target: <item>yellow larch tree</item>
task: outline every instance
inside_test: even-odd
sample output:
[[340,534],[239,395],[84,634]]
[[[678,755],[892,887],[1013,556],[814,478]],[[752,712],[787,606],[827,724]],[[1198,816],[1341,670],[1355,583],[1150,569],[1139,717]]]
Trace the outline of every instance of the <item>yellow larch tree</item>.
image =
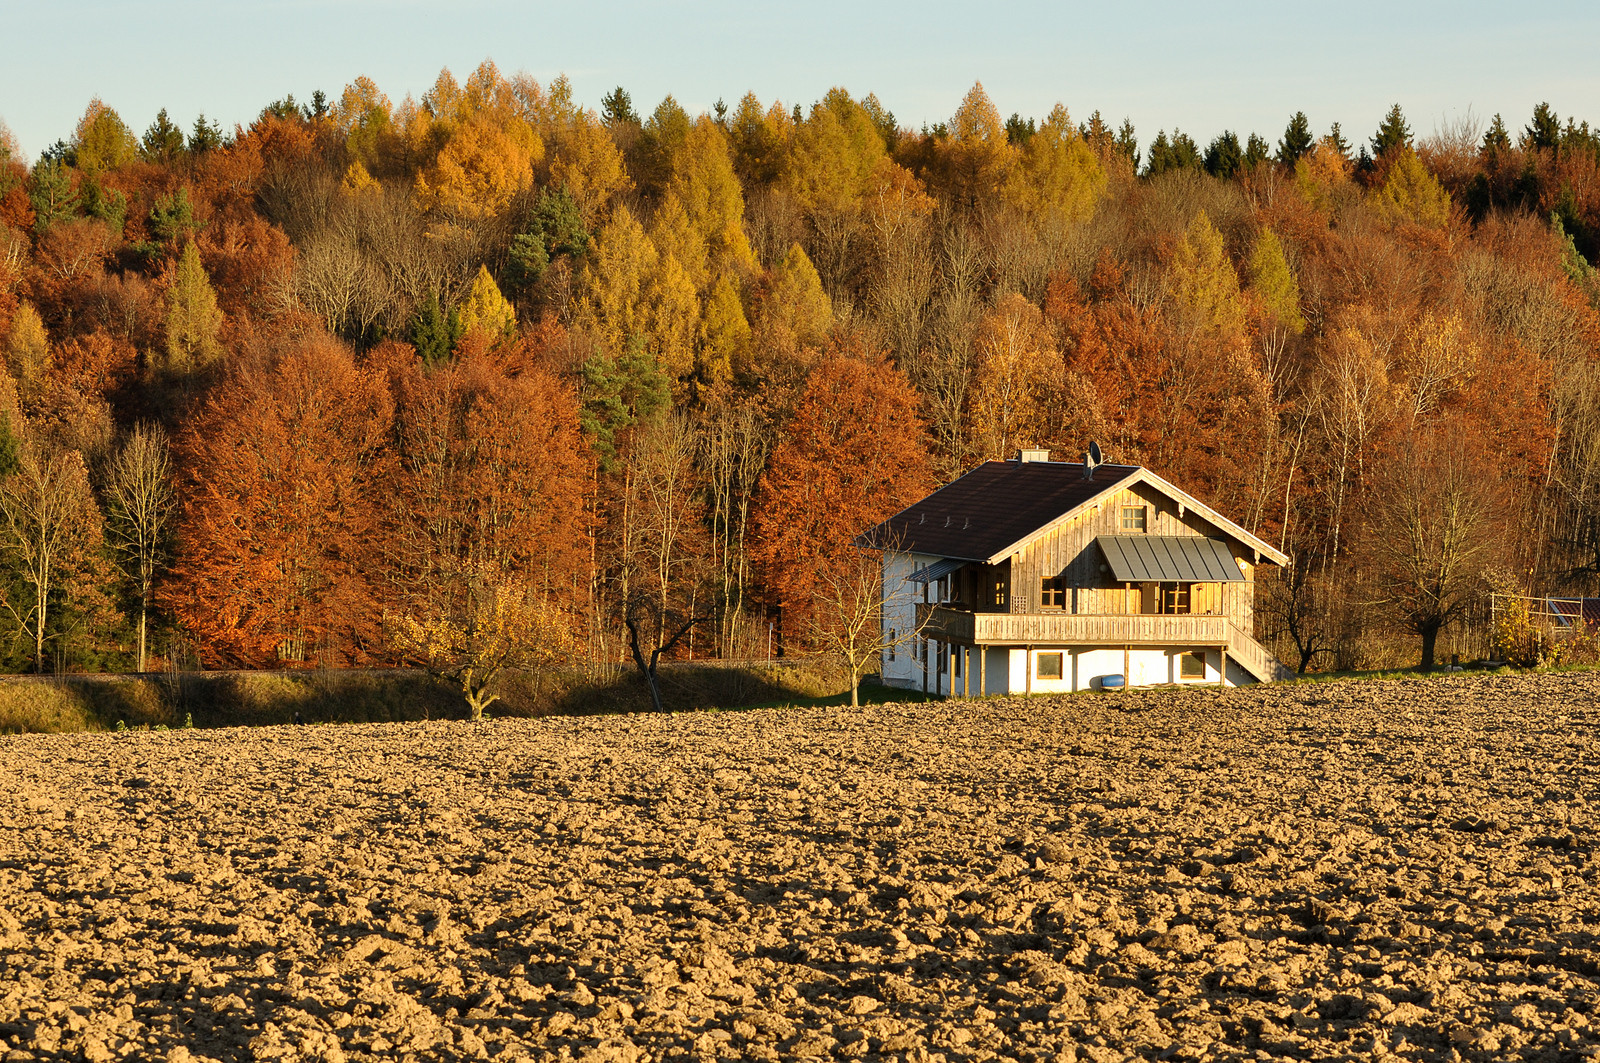
[[1392,223],[1408,222],[1427,227],[1440,228],[1448,222],[1451,204],[1450,195],[1427,169],[1414,151],[1407,146],[1394,159],[1385,182],[1373,198],[1379,213]]
[[1007,198],[1019,207],[1041,217],[1054,216],[1072,224],[1087,220],[1093,213],[1107,185],[1107,176],[1098,158],[1074,126],[1065,107],[1058,102],[1037,132],[1028,141],[1021,154],[1020,165],[1013,169],[1006,187]]
[[495,340],[503,340],[515,334],[516,322],[514,309],[504,297],[485,266],[481,265],[466,297],[457,309],[463,334],[478,330]]
[[24,402],[34,402],[42,395],[45,375],[49,365],[50,351],[45,328],[40,316],[31,302],[22,301],[13,316],[5,348],[5,364],[15,382],[18,395]]
[[648,286],[657,266],[658,254],[651,240],[626,205],[618,204],[613,208],[610,218],[597,235],[589,254],[585,256],[582,299],[579,311],[579,320],[598,334],[613,351],[623,351],[630,335],[645,336],[648,331]]
[[625,170],[622,157],[607,131],[591,112],[582,112],[554,148],[550,171],[551,185],[565,188],[577,204],[586,226],[593,228],[601,219],[613,197],[632,188],[632,182]]
[[1203,210],[1196,214],[1174,256],[1171,268],[1171,280],[1180,326],[1193,335],[1207,337],[1228,346],[1237,346],[1246,336],[1246,313],[1240,290],[1238,275],[1228,257],[1222,236]]

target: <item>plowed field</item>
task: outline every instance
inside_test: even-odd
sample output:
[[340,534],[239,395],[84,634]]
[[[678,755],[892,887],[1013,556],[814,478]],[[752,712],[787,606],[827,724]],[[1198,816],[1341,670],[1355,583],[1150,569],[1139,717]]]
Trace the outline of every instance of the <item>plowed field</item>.
[[1591,674],[1369,682],[842,709],[458,723],[272,728],[0,738],[0,1060],[894,1059],[1564,1059],[1593,1054],[1600,1039],[1600,894],[1596,880],[1599,676]]

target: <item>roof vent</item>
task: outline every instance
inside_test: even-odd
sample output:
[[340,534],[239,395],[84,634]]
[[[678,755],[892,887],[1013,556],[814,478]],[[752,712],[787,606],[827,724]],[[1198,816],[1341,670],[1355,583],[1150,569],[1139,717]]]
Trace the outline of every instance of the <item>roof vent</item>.
[[1086,481],[1092,478],[1095,468],[1102,463],[1101,451],[1096,442],[1091,442],[1085,456],[1083,477]]
[[1020,463],[1039,462],[1048,462],[1050,459],[1050,453],[1048,449],[1021,449],[1018,453],[1017,461]]

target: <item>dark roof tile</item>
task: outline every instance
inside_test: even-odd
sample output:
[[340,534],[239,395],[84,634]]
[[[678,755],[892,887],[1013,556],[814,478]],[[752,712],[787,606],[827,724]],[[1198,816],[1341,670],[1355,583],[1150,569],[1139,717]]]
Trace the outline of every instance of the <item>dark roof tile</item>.
[[1087,479],[1081,463],[1019,461],[988,461],[869,531],[863,538],[866,544],[905,551],[983,561],[1140,471],[1137,466],[1100,464]]

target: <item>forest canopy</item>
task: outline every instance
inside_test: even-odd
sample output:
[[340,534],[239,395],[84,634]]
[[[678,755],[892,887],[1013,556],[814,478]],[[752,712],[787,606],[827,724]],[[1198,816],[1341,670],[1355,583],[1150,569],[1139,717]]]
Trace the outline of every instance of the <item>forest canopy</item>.
[[877,97],[836,88],[812,104],[745,97],[693,115],[669,95],[651,107],[619,87],[588,111],[563,77],[546,86],[486,62],[461,81],[445,70],[421,99],[392,100],[372,80],[267,105],[248,127],[126,116],[95,98],[73,130],[29,165],[0,125],[0,663],[11,670],[418,664],[497,669],[514,641],[542,660],[617,662],[639,649],[732,657],[808,651],[819,622],[813,588],[854,556],[853,536],[973,464],[1035,446],[1072,461],[1096,440],[1110,460],[1147,465],[1290,553],[1293,565],[1257,594],[1259,634],[1293,665],[1349,668],[1407,660],[1480,617],[1484,592],[1600,594],[1600,201],[1600,132],[1542,102],[1526,120],[1463,121],[1421,136],[1397,104],[1366,140],[1294,112],[1279,136],[1224,131],[1204,146],[1176,128],[1147,132],[1067,110],[1007,118],[978,83],[945,123],[906,129]]

